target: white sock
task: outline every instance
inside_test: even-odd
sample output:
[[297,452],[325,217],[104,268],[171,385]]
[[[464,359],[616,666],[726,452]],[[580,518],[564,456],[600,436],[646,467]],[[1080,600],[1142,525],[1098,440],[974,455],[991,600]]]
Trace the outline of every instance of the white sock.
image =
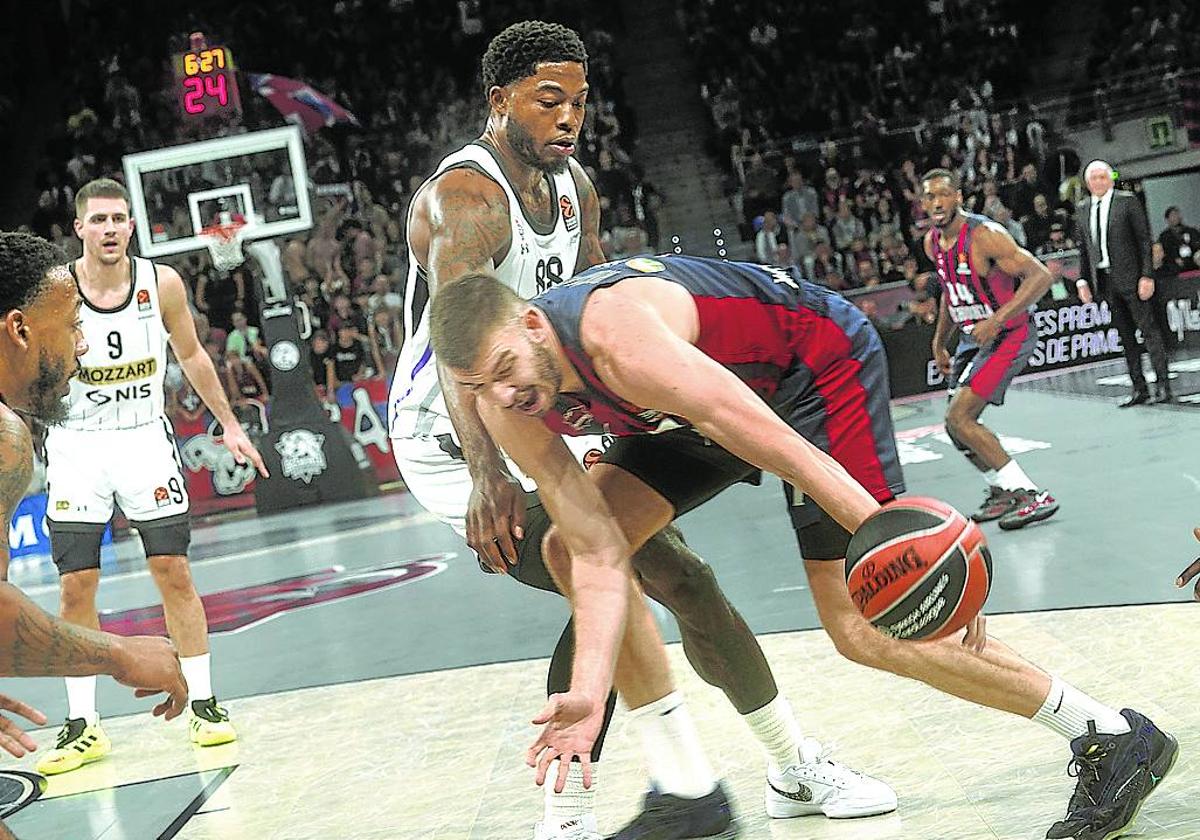
[[988,470],[983,473],[983,477],[988,486],[1002,488],[999,480],[997,470]]
[[188,701],[206,700],[214,696],[212,686],[210,664],[210,653],[205,653],[200,655],[188,657],[180,657],[180,666],[188,687]]
[[567,780],[562,793],[555,793],[554,786],[558,771],[558,761],[552,764],[546,779],[544,801],[544,821],[547,826],[558,825],[569,819],[593,812],[597,781],[598,763],[592,763],[592,785],[590,789],[583,788],[583,779],[582,764],[573,761],[568,770]]
[[803,756],[803,733],[786,698],[780,693],[765,706],[742,716],[745,721],[766,752],[770,769],[776,773],[799,762],[805,763],[813,758]]
[[1126,719],[1116,710],[1103,704],[1056,677],[1052,677],[1051,688],[1044,703],[1032,719],[1036,722],[1068,739],[1073,739],[1086,734],[1088,721],[1094,721],[1098,732],[1115,735],[1129,732],[1130,728]]
[[83,677],[64,677],[68,701],[68,718],[84,718],[89,725],[97,723],[98,715],[96,703],[96,694],[97,676],[85,676]]
[[640,736],[650,777],[658,790],[681,798],[698,799],[712,792],[717,787],[714,772],[701,746],[697,731],[679,692],[672,692],[662,698],[632,711],[633,723]]
[[1014,459],[1010,459],[1003,467],[996,471],[997,479],[1002,489],[1011,491],[1020,490],[1037,490],[1037,486],[1025,473]]

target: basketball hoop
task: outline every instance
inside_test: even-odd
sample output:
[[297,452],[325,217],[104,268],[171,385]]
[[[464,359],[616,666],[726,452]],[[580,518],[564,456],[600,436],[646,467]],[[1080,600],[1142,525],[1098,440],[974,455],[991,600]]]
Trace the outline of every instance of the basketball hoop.
[[232,221],[224,224],[217,224],[201,229],[200,236],[205,239],[214,266],[220,270],[227,272],[232,270],[243,263],[245,259],[242,248],[242,242],[247,226],[245,222]]

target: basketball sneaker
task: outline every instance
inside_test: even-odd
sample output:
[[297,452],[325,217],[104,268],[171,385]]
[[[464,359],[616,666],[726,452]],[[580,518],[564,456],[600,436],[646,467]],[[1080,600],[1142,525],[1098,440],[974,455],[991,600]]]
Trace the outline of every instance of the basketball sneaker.
[[95,724],[88,725],[85,718],[69,718],[64,723],[57,737],[56,746],[45,754],[36,764],[36,771],[46,776],[61,774],[75,770],[83,765],[100,759],[111,751],[111,742],[102,730],[98,717]]
[[1068,769],[1069,774],[1078,778],[1076,789],[1069,802],[1066,817],[1052,825],[1046,835],[1047,839],[1072,838],[1079,840],[1111,840],[1122,834],[1133,822],[1142,804],[1172,768],[1178,755],[1178,745],[1175,739],[1138,712],[1124,708],[1121,713],[1129,723],[1132,732],[1118,735],[1098,734],[1093,721],[1088,722],[1088,732],[1072,741],[1073,758]]
[[604,840],[599,832],[595,815],[588,813],[569,818],[557,823],[538,822],[535,827],[534,840]]
[[1047,490],[1018,490],[1016,494],[1014,509],[1000,517],[998,523],[999,527],[1004,530],[1015,530],[1030,524],[1042,521],[1051,517],[1058,511],[1059,505],[1055,499]]
[[725,840],[736,838],[740,832],[723,784],[719,783],[710,794],[698,799],[687,799],[651,790],[645,796],[643,813],[607,840],[684,840],[688,838],[719,838]]
[[807,754],[818,756],[814,762],[794,764],[778,772],[768,767],[765,800],[766,813],[772,818],[781,819],[820,814],[830,818],[855,818],[889,813],[897,808],[897,795],[887,784],[830,760],[831,747],[824,747],[813,738],[804,740]]
[[985,500],[979,509],[971,515],[971,519],[978,523],[992,521],[999,518],[1013,510],[1017,501],[1017,494],[1013,491],[1005,490],[995,486],[989,486]]
[[217,704],[215,697],[211,697],[205,700],[192,701],[189,705],[187,715],[192,742],[203,747],[220,745],[236,740],[237,734],[229,720],[228,714],[225,708]]

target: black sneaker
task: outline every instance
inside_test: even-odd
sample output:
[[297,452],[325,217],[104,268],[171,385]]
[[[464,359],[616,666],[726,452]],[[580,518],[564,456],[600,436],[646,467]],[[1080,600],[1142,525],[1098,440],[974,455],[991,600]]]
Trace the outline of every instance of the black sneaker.
[[971,515],[971,519],[978,523],[996,520],[1015,509],[1018,499],[1016,493],[993,486],[988,488],[986,497],[979,510]]
[[1133,822],[1142,804],[1172,768],[1178,755],[1178,744],[1172,736],[1162,731],[1142,714],[1124,708],[1121,712],[1131,727],[1131,732],[1119,735],[1097,734],[1094,722],[1089,721],[1087,734],[1073,740],[1071,746],[1074,756],[1069,766],[1068,773],[1078,778],[1076,789],[1069,803],[1066,817],[1053,825],[1046,834],[1047,839],[1072,838],[1079,840],[1111,840],[1122,834]]
[[716,838],[731,840],[740,834],[728,797],[721,783],[709,794],[698,799],[687,799],[651,790],[646,794],[643,812],[633,821],[606,840],[686,840],[690,838]]

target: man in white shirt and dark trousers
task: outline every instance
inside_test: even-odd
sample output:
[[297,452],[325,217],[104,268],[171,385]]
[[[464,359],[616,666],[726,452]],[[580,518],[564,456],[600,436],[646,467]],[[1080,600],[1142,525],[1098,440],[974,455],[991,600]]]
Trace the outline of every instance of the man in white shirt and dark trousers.
[[[1108,303],[1123,346],[1134,392],[1118,406],[1124,408],[1141,404],[1170,403],[1173,399],[1163,338],[1153,314],[1150,301],[1154,293],[1150,235],[1144,208],[1131,192],[1114,190],[1112,168],[1105,161],[1093,160],[1083,174],[1091,196],[1077,204],[1075,221],[1083,255],[1081,278],[1077,282],[1080,299],[1086,303],[1093,299],[1093,292]],[[1152,397],[1141,367],[1141,350],[1135,331],[1140,329],[1156,375],[1157,391]]]

